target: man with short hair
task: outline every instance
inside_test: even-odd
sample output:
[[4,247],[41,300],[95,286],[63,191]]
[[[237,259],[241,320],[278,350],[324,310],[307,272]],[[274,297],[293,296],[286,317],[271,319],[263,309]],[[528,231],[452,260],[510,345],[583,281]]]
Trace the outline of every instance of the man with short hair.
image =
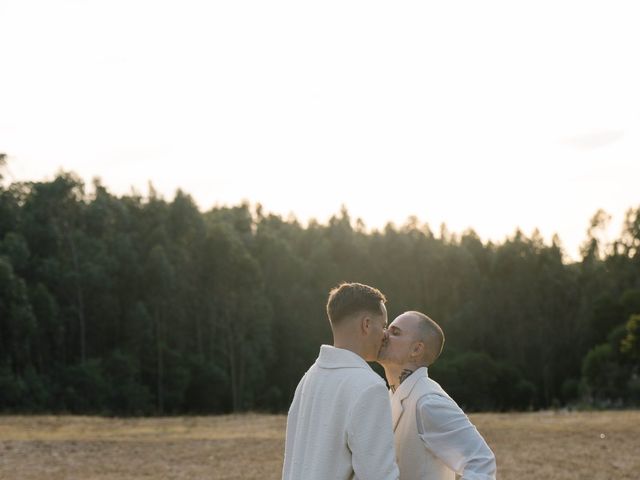
[[464,480],[494,480],[496,472],[495,456],[483,438],[461,409],[437,383],[428,377],[428,367],[438,359],[444,344],[444,334],[436,322],[420,312],[410,311],[400,315],[389,325],[378,361],[384,368],[390,390],[393,424],[400,479],[415,480],[423,479],[444,480],[454,480],[457,473]]
[[396,464],[388,392],[383,380],[366,362],[376,360],[384,337],[387,318],[384,295],[377,289],[358,283],[343,283],[330,292],[327,311],[334,339],[334,346],[322,345],[318,358],[299,382],[288,414],[283,472],[283,480],[397,480],[399,473]]

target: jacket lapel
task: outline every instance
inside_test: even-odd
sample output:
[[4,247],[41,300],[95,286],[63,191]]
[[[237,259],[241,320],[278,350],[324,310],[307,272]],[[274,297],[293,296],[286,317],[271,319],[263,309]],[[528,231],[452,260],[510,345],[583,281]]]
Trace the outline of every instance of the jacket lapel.
[[394,433],[404,410],[403,402],[408,397],[420,378],[427,375],[427,370],[425,367],[421,367],[408,377],[393,394],[390,390],[391,402],[392,418]]
[[[400,398],[401,395],[391,394],[391,406],[393,427],[394,433],[396,429],[399,421],[403,413],[404,409],[401,401],[405,398]],[[395,393],[400,393],[399,391]]]

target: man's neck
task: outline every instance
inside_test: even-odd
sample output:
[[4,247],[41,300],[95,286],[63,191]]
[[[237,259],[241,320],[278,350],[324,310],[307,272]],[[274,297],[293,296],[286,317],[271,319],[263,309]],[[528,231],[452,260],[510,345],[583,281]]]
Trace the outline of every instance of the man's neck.
[[385,372],[385,376],[392,392],[396,393],[395,392],[406,378],[407,378],[416,370],[421,367],[419,365],[412,363],[408,364],[400,365],[383,365]]
[[333,347],[339,348],[351,351],[351,352],[355,353],[361,357],[366,360],[366,354],[362,345],[357,342],[350,341],[347,339],[334,339]]

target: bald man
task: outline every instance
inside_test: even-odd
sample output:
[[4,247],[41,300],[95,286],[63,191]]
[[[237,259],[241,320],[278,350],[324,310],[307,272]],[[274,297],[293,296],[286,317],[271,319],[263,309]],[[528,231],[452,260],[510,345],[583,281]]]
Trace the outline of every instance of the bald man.
[[428,367],[438,359],[444,344],[444,334],[436,322],[420,312],[410,311],[399,315],[389,326],[377,360],[384,368],[390,391],[396,452],[401,480],[431,479],[436,480],[454,480],[457,473],[464,480],[495,480],[496,466],[494,454],[483,438],[464,413],[439,384],[428,377]]

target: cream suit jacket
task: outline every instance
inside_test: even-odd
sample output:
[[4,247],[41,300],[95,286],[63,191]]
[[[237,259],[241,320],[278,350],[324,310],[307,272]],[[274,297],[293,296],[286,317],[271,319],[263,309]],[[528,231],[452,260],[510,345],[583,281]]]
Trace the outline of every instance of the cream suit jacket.
[[391,414],[386,384],[357,353],[323,344],[317,362],[308,370],[298,385],[289,412],[287,421],[283,480],[398,480],[398,469],[395,463],[394,440],[391,423]]
[[422,367],[405,379],[394,393],[390,392],[396,451],[401,480],[454,480],[457,472],[464,480],[494,480],[496,468],[494,454],[464,413],[442,388],[439,384],[428,377],[427,367]]

